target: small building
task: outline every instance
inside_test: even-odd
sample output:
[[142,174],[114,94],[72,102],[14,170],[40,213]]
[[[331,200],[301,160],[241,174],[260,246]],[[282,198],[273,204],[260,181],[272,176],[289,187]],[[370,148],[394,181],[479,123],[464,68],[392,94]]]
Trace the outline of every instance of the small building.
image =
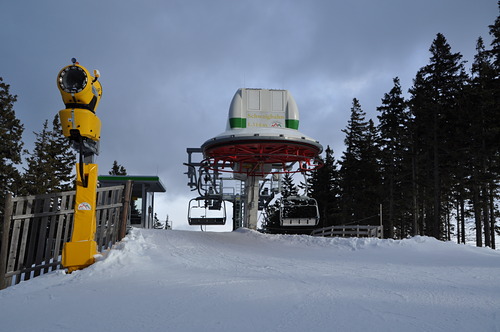
[[98,175],[98,181],[100,186],[103,187],[121,185],[125,185],[127,181],[131,180],[133,184],[132,191],[132,201],[135,205],[135,210],[131,205],[129,221],[130,225],[136,227],[149,228],[153,228],[154,224],[154,193],[158,192],[162,193],[167,191],[158,176],[147,176],[115,175]]

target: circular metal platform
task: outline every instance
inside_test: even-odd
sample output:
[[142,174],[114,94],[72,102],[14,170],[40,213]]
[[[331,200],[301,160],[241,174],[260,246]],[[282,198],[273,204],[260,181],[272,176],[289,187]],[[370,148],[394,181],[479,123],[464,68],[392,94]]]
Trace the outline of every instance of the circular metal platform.
[[[290,173],[308,170],[313,170],[323,165],[318,157],[322,150],[321,144],[295,130],[273,129],[260,128],[251,130],[230,130],[205,142],[201,147],[205,158],[204,162],[211,168],[221,171],[262,175],[276,173]],[[292,169],[292,165],[298,163],[297,169]]]

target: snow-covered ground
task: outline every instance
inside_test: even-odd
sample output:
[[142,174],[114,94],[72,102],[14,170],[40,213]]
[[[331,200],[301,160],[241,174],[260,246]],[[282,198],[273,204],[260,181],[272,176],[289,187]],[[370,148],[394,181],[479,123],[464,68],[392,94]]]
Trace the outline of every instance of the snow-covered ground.
[[69,275],[57,271],[0,291],[0,329],[4,331],[272,331],[500,331],[500,251],[441,242],[424,236],[400,241],[372,239],[315,238],[307,236],[266,235],[247,230],[222,233],[134,229],[128,237],[90,268]]

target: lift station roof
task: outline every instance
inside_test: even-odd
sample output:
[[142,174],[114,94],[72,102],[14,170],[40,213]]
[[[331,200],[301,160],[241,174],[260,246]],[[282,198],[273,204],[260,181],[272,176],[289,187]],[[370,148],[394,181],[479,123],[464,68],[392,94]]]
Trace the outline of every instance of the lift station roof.
[[129,180],[134,182],[132,196],[141,196],[142,192],[143,184],[147,192],[166,192],[165,187],[158,176],[147,176],[115,175],[99,175],[98,178],[99,183],[104,186],[108,186],[124,184]]

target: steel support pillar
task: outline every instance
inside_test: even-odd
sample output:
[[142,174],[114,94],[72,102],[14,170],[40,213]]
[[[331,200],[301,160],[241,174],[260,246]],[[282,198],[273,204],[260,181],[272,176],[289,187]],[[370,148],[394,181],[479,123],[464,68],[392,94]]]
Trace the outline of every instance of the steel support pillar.
[[256,230],[257,229],[258,213],[259,191],[259,181],[260,177],[256,176],[248,176],[245,181],[245,193],[244,198],[245,200],[244,205],[245,211],[244,215],[245,219],[244,226],[245,227]]

